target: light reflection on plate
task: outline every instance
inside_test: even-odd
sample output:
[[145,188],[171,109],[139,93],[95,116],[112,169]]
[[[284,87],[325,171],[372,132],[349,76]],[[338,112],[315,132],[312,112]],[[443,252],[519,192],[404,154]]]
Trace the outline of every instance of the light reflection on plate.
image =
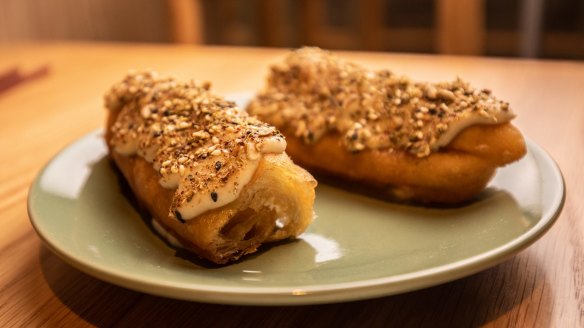
[[319,263],[335,260],[341,258],[343,254],[341,249],[339,243],[332,239],[313,233],[307,232],[300,236],[300,239],[305,241],[313,247],[315,251],[314,262]]
[[[78,197],[86,181],[91,173],[93,163],[98,161],[103,158],[106,151],[106,147],[104,143],[96,143],[94,148],[85,147],[83,143],[76,143],[61,152],[59,156],[49,163],[45,169],[46,173],[42,177],[40,181],[42,188],[58,196],[74,200]],[[87,165],[71,165],[71,161],[75,161],[81,156]]]

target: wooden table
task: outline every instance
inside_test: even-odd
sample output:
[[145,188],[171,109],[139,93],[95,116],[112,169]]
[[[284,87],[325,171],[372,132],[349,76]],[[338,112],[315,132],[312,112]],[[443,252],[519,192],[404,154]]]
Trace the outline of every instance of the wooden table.
[[509,101],[518,115],[515,122],[525,134],[548,151],[558,163],[564,174],[568,192],[564,210],[554,227],[531,247],[501,265],[463,279],[428,289],[377,299],[326,305],[291,307],[249,307],[205,304],[168,299],[135,292],[100,281],[71,267],[45,248],[31,227],[26,210],[26,201],[29,185],[42,166],[64,146],[103,124],[102,94],[130,68],[152,68],[178,77],[212,81],[217,92],[225,93],[258,89],[263,83],[267,64],[283,54],[283,50],[208,47],[111,44],[58,44],[0,44],[0,74],[16,66],[25,73],[47,64],[48,73],[0,93],[0,326],[135,326],[164,324],[202,326],[254,326],[258,323],[268,326],[289,327],[308,324],[366,326],[408,325],[419,326],[539,326],[572,327],[584,325],[584,159],[584,64],[575,62],[524,61],[517,60],[362,53],[343,54],[372,67],[385,67],[418,79],[437,81],[461,76],[477,86],[488,86],[501,98]]

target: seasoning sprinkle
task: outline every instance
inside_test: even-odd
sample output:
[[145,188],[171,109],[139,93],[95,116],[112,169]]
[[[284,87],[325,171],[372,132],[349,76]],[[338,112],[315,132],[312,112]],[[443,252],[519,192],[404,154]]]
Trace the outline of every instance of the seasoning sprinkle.
[[[105,96],[105,105],[109,110],[119,112],[117,120],[111,129],[112,137],[109,143],[118,151],[128,151],[136,153],[151,163],[160,175],[160,183],[167,188],[178,188],[182,191],[177,193],[173,200],[174,215],[179,221],[183,220],[178,209],[186,203],[190,203],[194,197],[210,194],[213,202],[217,202],[218,196],[216,191],[237,177],[248,161],[248,148],[240,146],[245,143],[255,147],[262,144],[265,139],[283,137],[278,130],[238,109],[235,103],[224,99],[210,92],[208,83],[183,82],[157,76],[154,72],[134,72],[129,74],[119,83],[115,84]],[[261,156],[256,150],[253,156]]]
[[280,128],[307,143],[317,142],[323,136],[331,133],[343,135],[344,146],[351,152],[359,152],[366,149],[377,149],[402,150],[419,157],[428,156],[435,148],[441,135],[456,122],[480,116],[483,123],[500,123],[513,117],[507,104],[494,98],[489,90],[476,90],[459,78],[451,82],[431,83],[415,82],[386,70],[372,71],[353,63],[342,61],[330,53],[317,48],[306,47],[292,52],[283,63],[272,66],[267,85],[250,104],[247,111],[269,122],[282,122]]

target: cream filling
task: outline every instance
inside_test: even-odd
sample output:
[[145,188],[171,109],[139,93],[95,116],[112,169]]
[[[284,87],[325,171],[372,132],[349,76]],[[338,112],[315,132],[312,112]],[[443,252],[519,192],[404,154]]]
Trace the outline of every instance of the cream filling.
[[[207,211],[224,206],[236,200],[242,188],[250,182],[254,175],[257,169],[263,154],[279,154],[286,150],[286,139],[278,137],[271,137],[267,138],[263,138],[259,144],[248,143],[246,146],[247,150],[247,163],[242,167],[240,172],[232,177],[222,186],[211,192],[215,193],[213,197],[210,193],[195,194],[190,202],[185,203],[176,209],[181,215],[183,220],[189,220]],[[178,176],[173,179],[180,179],[179,174],[173,174],[168,177]],[[181,192],[183,187],[179,184],[177,192]]]
[[[257,146],[252,143],[246,143],[248,161],[237,174],[233,176],[222,186],[213,191],[215,195],[212,197],[211,193],[205,193],[195,194],[190,202],[186,202],[181,206],[176,209],[181,215],[183,220],[189,220],[207,211],[224,206],[234,201],[238,198],[242,188],[250,182],[256,171],[263,154],[271,153],[278,154],[284,152],[287,144],[283,138],[277,137],[271,137],[267,138],[263,138]],[[168,177],[180,180],[179,174],[173,174]],[[183,187],[179,183],[177,192],[181,192]]]
[[[159,179],[159,183],[165,188],[169,189],[173,189],[179,187],[182,177],[177,173],[173,173],[175,174],[169,174]],[[161,169],[155,165],[154,166],[155,171]],[[184,174],[186,175],[190,173],[190,169]]]
[[116,143],[114,146],[115,151],[123,155],[127,156],[132,155],[136,153],[138,147],[138,143],[137,139],[134,138],[125,143]]
[[[156,155],[157,148],[155,146],[151,146],[151,147],[144,149],[146,150],[139,151],[139,155],[143,157],[147,162],[151,163],[153,162]],[[155,167],[156,170],[160,169],[158,168],[160,167]]]
[[499,124],[508,122],[516,116],[511,111],[499,111],[495,116],[495,118],[487,117],[477,114],[473,114],[467,117],[457,121],[451,123],[448,127],[447,131],[438,138],[437,142],[433,145],[432,150],[436,150],[447,145],[457,136],[465,129],[469,127],[474,125],[485,124]]
[[265,154],[266,153],[271,153],[278,154],[284,152],[286,148],[287,144],[284,138],[278,137],[269,137],[271,138],[266,138],[262,139],[260,146],[260,151]]
[[184,247],[180,241],[170,233],[163,227],[154,219],[151,220],[153,228],[157,231],[157,233],[161,236],[169,243],[173,246],[179,248],[184,248]]
[[[284,152],[287,144],[284,138],[278,137],[265,137],[257,145],[253,143],[246,143],[247,160],[238,173],[229,178],[225,184],[217,189],[202,193],[194,194],[191,201],[185,203],[176,209],[180,213],[183,220],[187,220],[192,219],[209,210],[221,207],[230,203],[237,199],[243,187],[250,182],[256,171],[263,154],[278,154]],[[138,150],[138,143],[136,139],[132,139],[127,142],[116,144],[114,148],[118,152],[124,155],[132,155],[137,153],[152,164],[156,150],[153,146],[143,151]],[[191,167],[181,174],[177,173],[169,174],[159,180],[160,185],[168,189],[178,188],[176,192],[180,193],[184,191],[185,185],[181,183],[183,177],[190,174],[192,167]],[[160,169],[154,165],[155,170]]]
[[[255,160],[250,160],[242,167],[240,172],[232,177],[222,186],[213,191],[195,194],[190,202],[186,202],[176,209],[181,215],[183,220],[187,220],[192,219],[209,210],[221,207],[230,203],[237,199],[242,189],[252,178],[258,166],[261,157]],[[183,191],[184,185],[180,183],[177,192]],[[212,195],[214,193],[214,198]]]

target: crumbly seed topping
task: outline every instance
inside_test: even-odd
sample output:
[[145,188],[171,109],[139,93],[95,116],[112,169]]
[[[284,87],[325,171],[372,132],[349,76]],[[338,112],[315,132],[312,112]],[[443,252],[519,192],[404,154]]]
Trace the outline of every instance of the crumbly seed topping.
[[406,151],[419,157],[425,157],[438,148],[437,141],[456,122],[473,117],[480,116],[483,122],[497,123],[501,113],[512,118],[508,103],[495,99],[489,90],[474,89],[459,78],[452,82],[434,83],[424,83],[412,82],[406,77],[396,75],[387,70],[371,71],[353,63],[340,60],[330,53],[317,48],[302,48],[291,53],[283,63],[271,67],[266,88],[249,104],[248,112],[276,125],[280,128],[310,144],[328,133],[340,133],[343,137],[343,142],[348,151],[357,152],[367,149],[382,149]]
[[[249,158],[258,155],[249,153],[249,145],[260,146],[265,138],[271,137],[284,138],[275,128],[254,118],[239,110],[235,104],[211,93],[209,83],[180,82],[170,78],[161,78],[154,72],[131,72],[119,83],[115,84],[105,96],[105,107],[112,111],[119,111],[117,120],[111,128],[112,135],[111,143],[114,148],[126,148],[133,145],[137,148],[131,151],[151,162],[162,179],[179,179],[179,184],[186,184],[174,198],[172,211],[192,199],[194,195],[204,193],[216,202],[219,195],[214,191],[225,185],[230,177],[238,175]],[[175,211],[177,219],[182,221],[179,211]]]

